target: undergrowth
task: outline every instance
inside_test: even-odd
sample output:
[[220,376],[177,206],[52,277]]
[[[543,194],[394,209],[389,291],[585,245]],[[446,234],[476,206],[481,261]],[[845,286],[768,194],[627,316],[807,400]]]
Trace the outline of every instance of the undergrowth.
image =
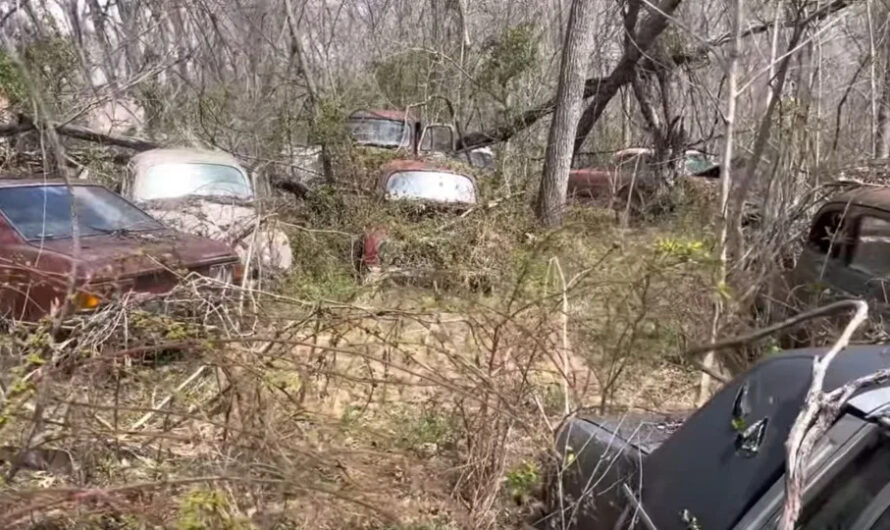
[[[711,285],[713,237],[686,212],[621,229],[612,212],[573,206],[561,230],[545,231],[535,227],[526,198],[499,195],[492,184],[476,208],[462,212],[437,212],[385,201],[374,195],[331,185],[286,212],[297,265],[276,293],[228,291],[222,298],[207,294],[205,286],[187,283],[159,305],[120,302],[66,324],[66,334],[53,335],[46,326],[16,333],[3,344],[4,388],[0,445],[34,457],[31,465],[17,466],[6,456],[0,503],[17,507],[0,516],[4,528],[82,528],[100,519],[105,528],[318,528],[415,529],[492,528],[516,525],[539,482],[553,430],[567,410],[642,407],[685,408],[696,373],[677,353],[707,336],[710,300],[724,294]],[[369,283],[356,264],[355,244],[366,229],[386,225],[400,242],[395,265],[457,274],[457,281]],[[61,472],[35,458],[52,456],[51,449],[69,454],[73,466]],[[486,284],[469,282],[470,272],[484,274]]]

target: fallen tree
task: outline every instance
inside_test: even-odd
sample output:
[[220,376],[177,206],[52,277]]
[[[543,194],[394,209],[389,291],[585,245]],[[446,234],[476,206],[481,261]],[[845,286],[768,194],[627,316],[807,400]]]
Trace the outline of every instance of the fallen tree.
[[[48,125],[52,126],[59,135],[90,141],[102,144],[127,148],[142,151],[153,149],[161,147],[158,143],[141,138],[100,132],[86,127],[70,124]],[[23,115],[19,115],[19,122],[12,124],[0,124],[0,137],[8,137],[36,130],[38,126],[34,121]]]

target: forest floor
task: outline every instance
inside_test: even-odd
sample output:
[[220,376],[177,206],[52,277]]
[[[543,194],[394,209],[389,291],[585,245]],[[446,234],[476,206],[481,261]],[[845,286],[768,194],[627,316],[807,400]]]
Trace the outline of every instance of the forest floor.
[[[294,274],[248,296],[216,295],[191,284],[181,287],[163,314],[128,306],[110,307],[75,324],[67,340],[52,339],[45,327],[15,329],[4,345],[7,378],[0,436],[5,476],[0,492],[2,528],[436,529],[513,527],[524,521],[547,468],[553,432],[567,412],[585,414],[688,410],[694,406],[699,374],[679,353],[707,339],[715,288],[710,288],[714,265],[707,223],[691,214],[620,229],[611,213],[587,208],[572,209],[562,230],[545,233],[529,227],[524,214],[504,214],[505,207],[471,222],[475,235],[444,254],[440,247],[424,250],[432,259],[473,260],[494,273],[484,287],[462,281],[424,283],[357,279],[344,252],[350,241],[331,242],[345,227],[294,218],[293,243],[300,256]],[[417,241],[427,241],[431,232],[413,234]]]

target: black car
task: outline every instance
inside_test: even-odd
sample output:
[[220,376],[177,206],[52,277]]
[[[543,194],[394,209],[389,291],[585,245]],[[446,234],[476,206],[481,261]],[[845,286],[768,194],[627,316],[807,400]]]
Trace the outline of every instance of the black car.
[[[811,382],[813,358],[827,351],[823,349],[793,350],[764,361],[730,383],[670,434],[671,422],[626,417],[608,421],[575,417],[558,429],[557,448],[562,457],[561,471],[548,487],[548,515],[535,523],[535,528],[590,530],[610,529],[711,530],[777,528],[784,500],[785,443]],[[835,423],[813,449],[798,529],[890,529],[890,420],[890,384],[863,389],[848,402]],[[854,346],[841,353],[830,366],[823,386],[826,391],[890,366],[890,346]]]

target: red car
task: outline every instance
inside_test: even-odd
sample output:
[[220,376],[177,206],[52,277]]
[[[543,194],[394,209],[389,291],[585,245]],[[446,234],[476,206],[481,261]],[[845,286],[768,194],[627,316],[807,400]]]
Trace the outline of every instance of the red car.
[[[429,210],[457,212],[462,212],[474,206],[480,198],[475,178],[427,162],[412,160],[397,160],[383,166],[379,178],[376,183],[376,191],[387,201],[408,201]],[[398,257],[383,252],[390,245],[390,230],[386,227],[372,227],[364,233],[361,241],[359,261],[362,270],[374,272],[401,272],[394,269],[391,265]]]
[[[647,148],[628,148],[616,152],[613,156],[610,166],[606,168],[571,169],[567,189],[568,196],[580,200],[598,202],[621,208],[626,205],[629,194],[633,191],[632,208],[638,208],[644,200],[644,192],[653,185],[654,163],[654,150]],[[708,155],[696,150],[686,150],[684,157],[684,176],[714,179],[719,178],[720,168]]]
[[[117,295],[128,292],[143,293],[164,293],[170,291],[185,273],[194,272],[236,282],[241,272],[238,256],[225,244],[171,230],[118,195],[99,185],[76,183],[69,188],[64,182],[38,179],[0,179],[0,314],[12,320],[34,321],[51,312],[53,307],[61,307],[69,290],[71,274],[75,270],[73,299],[69,311],[93,310]],[[80,254],[76,255],[73,241],[72,196],[79,230]]]

